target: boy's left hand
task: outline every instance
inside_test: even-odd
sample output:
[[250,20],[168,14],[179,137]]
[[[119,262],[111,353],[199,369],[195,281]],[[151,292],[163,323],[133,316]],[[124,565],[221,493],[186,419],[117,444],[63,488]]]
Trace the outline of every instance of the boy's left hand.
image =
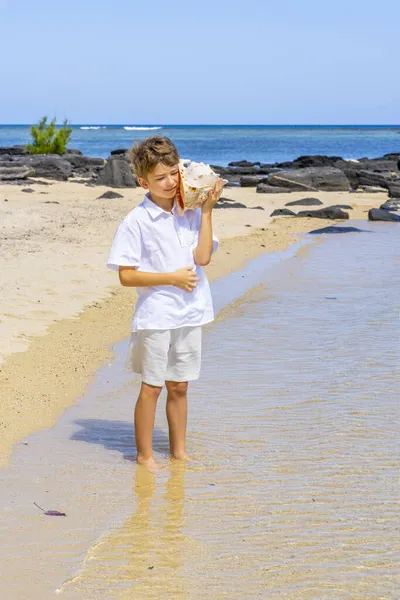
[[218,178],[212,189],[209,191],[207,200],[203,203],[202,208],[202,212],[207,212],[212,210],[219,199],[222,193],[224,183],[222,178]]

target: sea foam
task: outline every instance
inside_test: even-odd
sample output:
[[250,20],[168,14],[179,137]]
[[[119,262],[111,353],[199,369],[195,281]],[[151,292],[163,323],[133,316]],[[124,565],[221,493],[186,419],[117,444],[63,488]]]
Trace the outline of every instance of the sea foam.
[[155,130],[162,129],[162,127],[160,126],[149,127],[129,126],[124,126],[124,129],[129,131],[134,130],[142,131],[151,130]]

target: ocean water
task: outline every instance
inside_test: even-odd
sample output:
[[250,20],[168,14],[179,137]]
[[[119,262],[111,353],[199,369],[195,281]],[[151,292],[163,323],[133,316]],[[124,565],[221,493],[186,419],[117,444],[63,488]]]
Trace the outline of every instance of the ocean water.
[[[70,147],[79,149],[87,156],[107,157],[112,149],[128,148],[133,142],[157,133],[170,137],[177,146],[181,157],[213,164],[226,165],[231,161],[246,159],[252,161],[271,162],[292,160],[302,155],[322,154],[339,156],[346,158],[377,157],[387,153],[400,152],[400,126],[197,126],[153,125],[145,126],[123,125],[83,125],[74,125]],[[0,125],[0,146],[28,143],[30,135],[29,127],[22,125]]]
[[[10,467],[0,473],[0,567],[3,589],[8,589],[8,600],[45,600],[57,594],[66,600],[122,600],[139,599],[206,600],[265,598],[269,600],[397,600],[400,596],[400,524],[399,520],[400,414],[399,396],[400,324],[399,318],[400,248],[398,224],[349,222],[369,231],[335,236],[308,236],[284,253],[265,255],[250,262],[245,270],[218,280],[212,289],[218,312],[216,321],[205,329],[202,378],[190,386],[188,452],[198,460],[185,466],[175,463],[155,477],[134,465],[132,412],[139,385],[122,369],[127,340],[116,345],[116,361],[100,370],[86,397],[65,412],[54,427],[30,437],[15,447]],[[167,465],[168,441],[163,397],[158,408],[154,441],[158,461]],[[66,511],[67,517],[47,518],[33,505],[34,501],[44,508]]]

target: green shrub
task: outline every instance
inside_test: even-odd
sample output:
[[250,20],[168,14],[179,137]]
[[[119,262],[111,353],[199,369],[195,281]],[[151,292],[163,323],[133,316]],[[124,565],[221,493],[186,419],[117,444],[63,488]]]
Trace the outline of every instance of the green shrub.
[[31,127],[31,134],[33,139],[33,143],[28,144],[27,147],[28,152],[32,154],[63,154],[70,139],[72,130],[67,119],[65,119],[62,128],[56,128],[56,120],[54,119],[47,125],[47,117],[43,117],[38,124]]

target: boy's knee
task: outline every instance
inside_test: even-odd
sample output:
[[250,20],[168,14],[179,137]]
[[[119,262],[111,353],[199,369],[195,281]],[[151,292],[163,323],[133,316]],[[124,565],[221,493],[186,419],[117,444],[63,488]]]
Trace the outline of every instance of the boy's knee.
[[169,393],[173,394],[174,396],[181,397],[185,396],[187,393],[188,387],[188,383],[186,382],[166,382],[167,389]]
[[157,401],[159,397],[162,390],[162,387],[156,386],[151,385],[144,382],[142,384],[141,393],[155,401]]

